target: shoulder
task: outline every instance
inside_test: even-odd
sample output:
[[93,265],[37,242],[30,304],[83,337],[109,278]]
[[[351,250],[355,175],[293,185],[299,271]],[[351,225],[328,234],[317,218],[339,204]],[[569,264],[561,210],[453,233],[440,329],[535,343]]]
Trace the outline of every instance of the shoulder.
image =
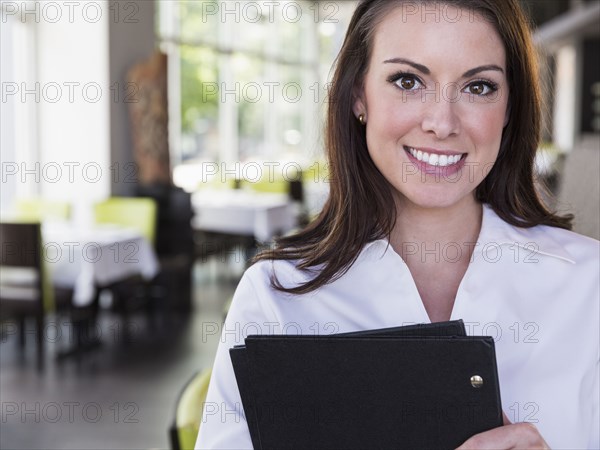
[[598,266],[600,263],[600,242],[595,239],[564,229],[544,225],[540,225],[535,227],[522,229],[517,227],[517,233],[526,241],[535,245],[536,252],[550,256],[554,256],[568,261],[580,267],[583,265],[593,265]]
[[[323,264],[307,268],[300,268],[301,260],[278,260],[260,260],[245,271],[244,277],[253,284],[256,289],[265,290],[271,290],[275,280],[281,285],[288,288],[304,284],[316,277],[323,268]],[[368,275],[377,270],[381,270],[383,266],[389,265],[395,254],[388,241],[383,239],[366,243],[351,265],[343,272],[343,276],[335,277],[328,285],[341,285],[354,277],[360,277]]]
[[579,263],[587,260],[598,261],[600,257],[600,243],[598,240],[567,230],[554,227],[544,226],[537,226],[531,232],[538,234],[540,239],[555,243],[561,247],[572,256],[575,263]]
[[565,229],[543,225],[526,228],[517,227],[506,222],[496,215],[490,207],[486,206],[484,210],[484,221],[485,231],[482,226],[482,232],[485,236],[483,240],[503,244],[516,245],[530,250],[539,255],[557,258],[579,266],[588,264],[597,266],[600,262],[600,241]]
[[292,294],[280,290],[275,286],[281,286],[285,288],[292,288],[302,285],[306,283],[316,276],[315,270],[302,270],[298,268],[298,261],[292,260],[261,260],[249,267],[244,273],[237,289],[235,297],[244,298],[246,302],[251,298],[265,310],[279,309],[277,305],[287,304],[291,301],[296,301],[307,296],[307,294],[300,295]]
[[309,280],[311,271],[303,271],[297,268],[298,261],[292,260],[261,260],[249,267],[244,274],[243,278],[257,290],[271,290],[274,281],[278,281],[282,286],[289,287],[304,283]]

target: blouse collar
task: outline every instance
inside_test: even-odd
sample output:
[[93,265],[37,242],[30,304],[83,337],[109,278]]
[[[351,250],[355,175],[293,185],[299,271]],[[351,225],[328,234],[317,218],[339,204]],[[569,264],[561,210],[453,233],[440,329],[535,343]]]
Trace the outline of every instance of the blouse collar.
[[[496,251],[502,245],[515,245],[529,252],[530,256],[542,255],[557,258],[575,264],[576,260],[570,252],[566,250],[555,234],[551,232],[556,228],[542,225],[530,228],[522,228],[511,225],[497,215],[489,204],[483,204],[483,212],[481,230],[474,251],[477,255],[489,251]],[[387,251],[394,251],[387,239],[381,239],[368,243],[363,250],[375,245],[382,247]]]

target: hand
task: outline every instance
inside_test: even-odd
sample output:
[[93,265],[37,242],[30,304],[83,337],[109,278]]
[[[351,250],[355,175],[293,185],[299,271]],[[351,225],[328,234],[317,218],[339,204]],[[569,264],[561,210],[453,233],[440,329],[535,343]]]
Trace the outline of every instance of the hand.
[[462,444],[457,450],[499,450],[522,449],[535,449],[550,450],[548,445],[539,433],[536,426],[530,423],[520,423],[512,424],[503,412],[504,426],[499,427],[476,435],[472,437]]

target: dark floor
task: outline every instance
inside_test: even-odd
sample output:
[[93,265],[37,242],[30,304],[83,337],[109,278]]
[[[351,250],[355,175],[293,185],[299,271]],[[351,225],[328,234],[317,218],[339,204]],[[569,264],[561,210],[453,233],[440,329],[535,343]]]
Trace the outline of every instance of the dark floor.
[[[223,307],[231,297],[243,268],[243,262],[214,258],[204,263],[197,263],[194,269],[195,307],[191,314],[164,316],[151,328],[144,314],[130,317],[130,335],[126,343],[122,333],[123,325],[119,317],[103,312],[99,332],[103,345],[79,357],[57,360],[57,352],[69,346],[72,340],[68,324],[63,323],[59,335],[56,324],[62,323],[60,318],[48,320],[46,328],[47,350],[42,371],[37,369],[34,340],[30,336],[23,354],[14,335],[4,336],[0,345],[0,449],[169,449],[168,428],[173,418],[176,399],[181,388],[194,372],[211,365],[219,338]],[[33,330],[33,322],[27,326]]]

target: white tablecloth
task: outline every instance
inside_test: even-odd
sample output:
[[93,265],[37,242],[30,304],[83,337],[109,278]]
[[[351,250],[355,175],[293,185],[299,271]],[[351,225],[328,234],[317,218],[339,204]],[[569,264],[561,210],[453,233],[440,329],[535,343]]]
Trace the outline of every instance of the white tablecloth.
[[114,225],[96,225],[83,229],[67,224],[48,223],[43,225],[42,230],[45,266],[50,272],[51,279],[56,286],[74,289],[74,305],[83,306],[90,304],[94,299],[97,287],[109,284],[137,274],[149,280],[158,273],[159,265],[155,252],[149,242],[136,231]]
[[264,242],[271,240],[274,236],[288,232],[296,226],[296,221],[293,204],[286,195],[250,192],[241,190],[212,190],[206,189],[192,194],[192,204],[195,212],[195,216],[192,222],[193,227],[200,230],[224,233],[254,236],[258,240]]

